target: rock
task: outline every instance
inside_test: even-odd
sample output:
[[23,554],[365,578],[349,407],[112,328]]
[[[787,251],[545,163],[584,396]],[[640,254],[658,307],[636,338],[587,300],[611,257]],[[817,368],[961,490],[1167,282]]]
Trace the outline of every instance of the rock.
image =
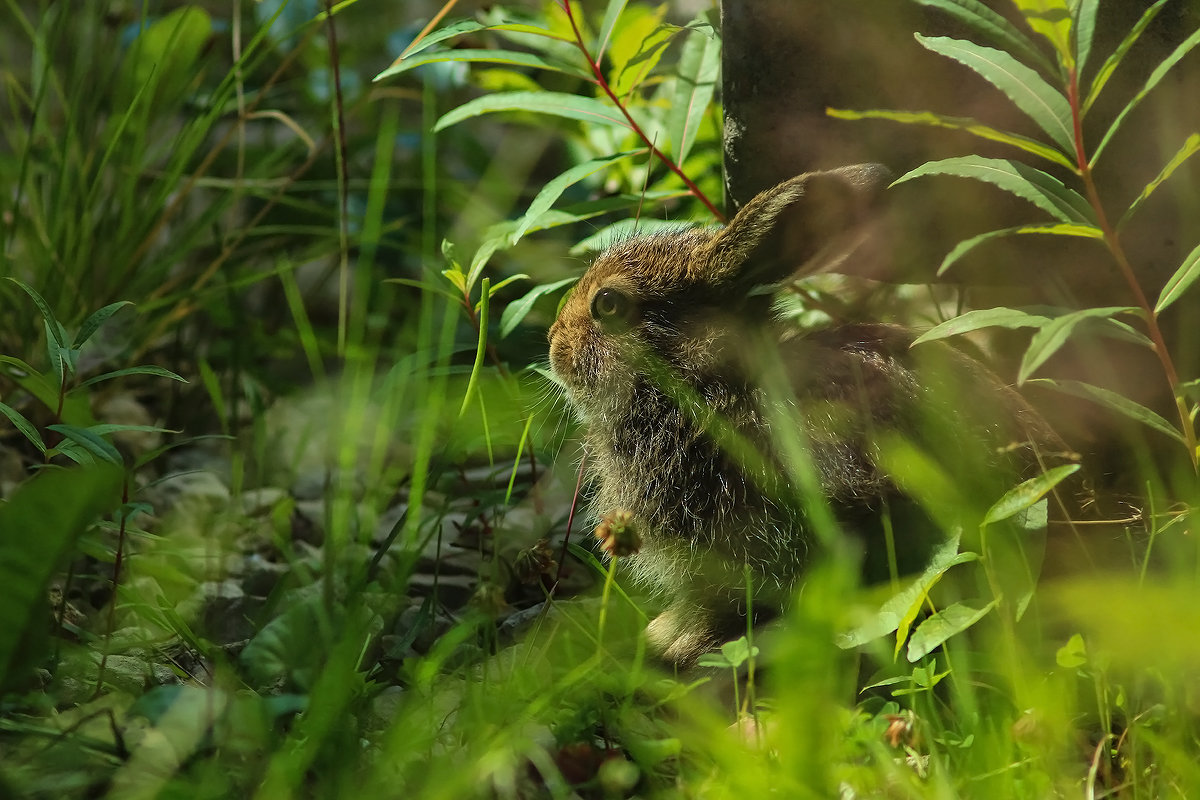
[[166,506],[174,509],[180,506],[196,506],[197,510],[204,509],[213,510],[226,507],[231,499],[230,491],[214,472],[201,471],[178,473],[167,477],[155,486],[155,492]]
[[288,492],[284,489],[273,487],[263,487],[256,489],[246,490],[239,495],[238,501],[241,512],[248,516],[257,516],[269,514],[277,505],[289,497]]
[[[131,392],[118,392],[99,396],[93,403],[93,412],[99,421],[110,424],[137,426],[155,426],[156,422],[144,405]],[[161,446],[163,441],[162,433],[154,431],[118,431],[113,434],[113,441],[136,459]]]

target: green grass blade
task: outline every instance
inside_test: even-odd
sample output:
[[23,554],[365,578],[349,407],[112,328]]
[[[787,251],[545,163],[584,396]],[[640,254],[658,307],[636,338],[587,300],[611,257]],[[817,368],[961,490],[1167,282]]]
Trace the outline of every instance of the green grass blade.
[[628,127],[628,123],[622,113],[613,106],[593,98],[557,92],[539,92],[517,91],[485,95],[468,102],[443,115],[434,126],[434,131],[440,131],[457,123],[484,114],[502,112],[529,112],[577,120],[594,124]]
[[1018,162],[1000,159],[992,159],[975,156],[965,156],[927,163],[901,176],[893,185],[927,175],[948,175],[970,178],[992,184],[1030,202],[1065,223],[1095,224],[1094,213],[1086,199],[1051,175]]
[[1161,81],[1166,74],[1185,56],[1200,43],[1200,30],[1197,30],[1177,46],[1175,50],[1154,69],[1142,88],[1122,110],[1107,131],[1091,157],[1090,163],[1094,166],[1098,161],[1108,144],[1119,129],[1127,117],[1140,103]]
[[1017,134],[992,128],[970,118],[952,117],[926,111],[916,112],[885,110],[870,110],[860,111],[826,108],[826,114],[834,118],[849,120],[880,119],[899,123],[931,126],[963,131],[984,139],[1010,145],[1074,171],[1078,173],[1078,168],[1072,160],[1061,152],[1039,141]]
[[1136,212],[1157,187],[1165,181],[1189,158],[1200,150],[1200,133],[1192,133],[1157,176],[1147,185],[1118,222],[1117,229],[1119,230],[1133,217]]
[[965,65],[998,88],[1024,113],[1040,127],[1064,152],[1074,152],[1073,122],[1070,106],[1065,96],[1046,82],[1036,71],[1018,61],[1006,52],[977,45],[971,42],[943,37],[926,37],[916,33],[917,41],[928,49]]
[[1036,64],[1048,74],[1055,74],[1054,65],[1023,32],[998,13],[977,0],[915,0],[916,4],[938,9],[974,30],[1005,50],[1027,63]]
[[939,267],[937,275],[941,276],[962,257],[979,245],[987,241],[1008,236],[1033,234],[1081,237],[1103,240],[1103,231],[1094,226],[1072,223],[1059,223],[1057,224],[1036,224],[1020,226],[984,233],[963,241],[950,251]]
[[98,516],[119,503],[122,470],[104,467],[84,470],[46,470],[19,488],[8,502],[0,505],[0,687],[28,678],[24,671],[33,669],[40,653],[30,651],[30,644],[45,631],[46,616],[37,610],[44,607],[48,583],[70,552],[75,541]]
[[[1140,18],[1123,40],[1101,66],[1092,82],[1082,107],[1082,112],[1085,116],[1127,53],[1138,40],[1144,31],[1157,15],[1167,0],[1159,0],[1145,10]],[[1090,0],[1094,3],[1098,0]]]
[[1079,381],[1059,379],[1032,379],[1030,383],[1048,387],[1065,394],[1089,400],[1104,406],[1165,435],[1179,442],[1184,443],[1183,435],[1170,423],[1155,412],[1118,393]]
[[1154,309],[1156,314],[1164,310],[1177,300],[1200,276],[1200,246],[1196,246],[1189,254],[1164,287]]

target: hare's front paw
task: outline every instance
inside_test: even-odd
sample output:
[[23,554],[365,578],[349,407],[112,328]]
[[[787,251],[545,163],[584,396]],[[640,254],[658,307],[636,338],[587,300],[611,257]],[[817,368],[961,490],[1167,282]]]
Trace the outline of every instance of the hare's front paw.
[[691,666],[699,657],[719,644],[715,631],[712,617],[706,612],[691,604],[680,604],[671,605],[649,623],[646,630],[647,641],[651,652],[663,660],[683,669]]

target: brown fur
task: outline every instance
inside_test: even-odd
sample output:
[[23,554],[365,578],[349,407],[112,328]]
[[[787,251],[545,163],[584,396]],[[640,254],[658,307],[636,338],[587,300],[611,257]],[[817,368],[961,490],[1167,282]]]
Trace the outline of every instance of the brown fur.
[[[597,516],[616,510],[629,512],[644,541],[641,551],[627,559],[635,577],[669,599],[668,608],[647,628],[650,645],[665,659],[684,666],[745,628],[745,570],[750,569],[756,609],[767,616],[782,607],[797,586],[815,542],[785,443],[788,436],[806,443],[819,485],[844,530],[862,537],[868,553],[883,546],[872,538],[884,505],[897,512],[907,501],[877,462],[879,435],[896,432],[935,454],[949,452],[958,464],[1001,465],[995,448],[1016,441],[1050,442],[1054,437],[1021,399],[982,367],[946,346],[910,348],[912,336],[897,326],[858,324],[807,336],[771,318],[769,296],[753,290],[806,270],[805,265],[850,253],[886,172],[868,165],[800,176],[756,197],[721,231],[690,229],[635,238],[612,246],[586,272],[550,330],[551,364],[587,427],[588,465],[597,485],[591,504]],[[592,298],[607,288],[630,300],[627,319],[593,319]]]

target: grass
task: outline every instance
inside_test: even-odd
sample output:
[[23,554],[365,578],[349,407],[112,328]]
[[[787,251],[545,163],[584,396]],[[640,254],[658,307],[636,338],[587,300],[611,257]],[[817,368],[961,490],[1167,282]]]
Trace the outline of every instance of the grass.
[[[36,289],[63,330],[75,332],[96,309],[125,300],[62,369],[53,352],[54,328],[16,283],[0,282],[0,399],[43,438],[41,450],[16,425],[1,427],[0,795],[18,797],[879,797],[1183,797],[1200,795],[1197,582],[1200,560],[1191,526],[1195,475],[1158,473],[1152,444],[1134,450],[1144,495],[1125,519],[1076,531],[959,531],[966,543],[902,588],[861,586],[857,555],[831,546],[813,566],[787,620],[752,633],[700,672],[676,676],[648,657],[638,634],[655,606],[593,555],[589,522],[572,515],[578,430],[536,373],[557,294],[547,293],[507,338],[501,313],[526,290],[510,282],[477,308],[483,291],[525,271],[541,286],[578,271],[561,260],[571,243],[619,214],[531,237],[494,257],[474,284],[469,257],[488,226],[516,217],[564,155],[543,143],[611,138],[580,126],[520,135],[499,124],[426,133],[466,88],[452,64],[389,83],[369,82],[420,28],[398,10],[357,2],[338,6],[332,38],[315,2],[113,8],[6,0],[0,72],[6,91],[0,133],[14,156],[0,163],[0,271]],[[968,627],[947,617],[938,646],[911,660],[905,637],[940,612],[995,600],[1003,609]],[[954,470],[913,461],[913,493],[935,498]],[[67,433],[106,422],[163,430],[102,432],[90,450]],[[719,153],[715,126],[702,127],[691,157],[703,166]],[[633,196],[647,176],[639,162],[616,170]],[[115,399],[142,410],[148,421],[104,417]],[[1048,574],[1040,584],[1020,583],[1026,558]],[[128,368],[160,364],[188,382]],[[464,285],[433,284],[458,263]],[[1011,598],[1031,591],[1019,619]],[[674,211],[702,216],[695,199]]]

